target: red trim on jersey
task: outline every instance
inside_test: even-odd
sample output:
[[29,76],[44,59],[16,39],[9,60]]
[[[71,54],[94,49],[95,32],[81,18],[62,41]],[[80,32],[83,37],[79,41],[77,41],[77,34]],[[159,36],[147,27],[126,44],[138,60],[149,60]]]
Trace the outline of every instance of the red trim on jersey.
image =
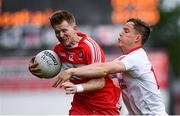
[[[80,43],[83,42],[87,43],[85,44],[88,45],[89,48],[91,52],[91,62],[89,63],[102,62],[103,60],[101,54],[102,51],[101,50],[98,44],[92,39],[88,37],[84,34],[80,32],[76,33],[79,34],[77,35],[82,37],[84,38],[80,40]],[[93,54],[94,57],[92,57],[92,52]]]
[[95,40],[90,40],[95,44],[95,48],[96,52],[95,50],[96,55],[96,59],[95,62],[102,62],[101,55],[101,50],[99,46],[96,42],[93,41]]
[[87,37],[87,41],[89,41],[93,46],[94,52],[94,56],[95,56],[92,63],[99,62],[101,62],[101,59],[99,55],[101,55],[101,52],[99,48],[98,50],[98,46],[92,39],[88,39]]
[[[93,58],[91,53],[91,59],[92,62],[90,63],[95,63],[97,55],[96,52],[97,51],[95,46],[93,42],[89,39],[86,40],[88,41],[92,44],[94,51],[94,59],[92,59]],[[90,50],[92,50],[91,47]],[[88,43],[87,45],[89,45]]]
[[133,48],[124,53],[124,55],[126,55],[132,52],[141,48],[142,48],[142,46],[138,46],[138,47]]
[[159,84],[157,80],[157,76],[156,75],[153,67],[151,67],[151,71],[153,72],[157,85],[158,90],[160,88]]
[[[97,52],[97,48],[96,50],[97,46],[96,48],[97,44],[96,46],[95,44],[92,40],[88,39],[86,35],[84,33],[80,32],[78,32],[77,35],[83,38],[79,41],[82,42],[85,40],[85,39],[91,43],[93,47],[94,51],[94,55],[93,62],[90,63],[95,63],[97,60],[99,63],[100,59],[96,58],[99,56]],[[90,48],[89,46],[90,50],[92,50],[91,47]],[[89,45],[88,43],[87,45]],[[91,54],[91,56],[92,56],[92,55]],[[91,60],[92,62],[92,59]]]

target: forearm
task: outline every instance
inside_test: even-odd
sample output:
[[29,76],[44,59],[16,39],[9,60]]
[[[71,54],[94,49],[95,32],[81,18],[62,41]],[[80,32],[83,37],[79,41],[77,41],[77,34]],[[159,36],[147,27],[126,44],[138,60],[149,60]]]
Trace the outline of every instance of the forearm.
[[102,76],[102,78],[92,79],[89,81],[85,83],[82,83],[83,89],[84,89],[83,92],[86,92],[95,91],[103,88],[105,84],[105,80]]
[[77,84],[76,85],[69,81],[63,83],[62,85],[64,88],[66,92],[66,94],[71,94],[83,92],[89,92],[96,91],[103,88],[105,85],[105,80],[103,77],[101,78],[92,79],[85,83]]
[[71,68],[67,70],[65,70],[73,76],[76,76],[86,78],[96,78],[103,77],[108,74],[107,73],[107,72],[104,67],[105,65],[105,63],[95,63],[97,64],[93,64],[85,66],[84,66],[77,68]]
[[80,78],[98,78],[103,77],[108,74],[121,73],[119,72],[126,71],[126,69],[123,63],[122,63],[117,60],[115,60],[115,61],[103,63],[98,63],[84,66],[77,68],[72,68],[62,71],[59,75],[58,73],[58,78],[56,82],[53,85],[53,87],[57,87],[59,85],[63,85],[61,84],[68,80],[73,76],[76,76]]

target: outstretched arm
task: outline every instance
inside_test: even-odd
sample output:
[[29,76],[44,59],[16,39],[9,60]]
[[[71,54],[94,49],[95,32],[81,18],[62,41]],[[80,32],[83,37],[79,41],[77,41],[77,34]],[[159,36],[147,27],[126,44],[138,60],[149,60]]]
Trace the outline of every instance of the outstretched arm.
[[54,84],[53,87],[57,87],[59,84],[61,87],[62,83],[63,83],[68,80],[72,76],[78,76],[80,78],[96,78],[103,77],[108,74],[111,74],[124,71],[126,70],[124,64],[121,62],[117,60],[115,60],[111,62],[101,63],[97,63],[84,66],[77,68],[72,68],[68,69],[63,72],[62,72],[58,75],[58,79],[57,80]]
[[85,83],[78,84],[76,85],[68,81],[63,83],[62,85],[64,88],[66,92],[66,94],[72,94],[82,92],[89,92],[98,90],[103,88],[105,84],[105,79],[103,78],[95,78],[97,79],[92,79]]

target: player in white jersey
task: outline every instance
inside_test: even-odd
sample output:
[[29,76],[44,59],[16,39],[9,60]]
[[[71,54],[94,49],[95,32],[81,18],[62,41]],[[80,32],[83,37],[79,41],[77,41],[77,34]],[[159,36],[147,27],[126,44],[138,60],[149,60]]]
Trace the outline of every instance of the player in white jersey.
[[127,71],[123,73],[119,80],[121,88],[123,93],[122,95],[124,102],[127,107],[129,114],[165,114],[165,108],[160,95],[159,86],[156,80],[155,74],[154,73],[153,68],[144,50],[140,47],[136,47],[127,54],[117,58],[115,62],[122,62],[124,65]]
[[123,54],[123,55],[110,62],[102,63],[98,63],[85,66],[78,68],[73,68],[66,70],[59,75],[58,80],[54,83],[61,85],[66,81],[72,76],[77,76],[83,78],[87,76],[93,78],[101,77],[108,74],[121,73],[122,75],[120,79],[120,86],[122,90],[122,93],[123,99],[130,115],[167,115],[160,93],[159,86],[156,80],[156,77],[152,66],[148,58],[146,53],[142,47],[143,45],[147,40],[149,36],[150,32],[150,27],[144,22],[138,19],[133,18],[128,20],[126,24],[124,26],[122,32],[120,32],[118,40],[120,40],[118,44]]

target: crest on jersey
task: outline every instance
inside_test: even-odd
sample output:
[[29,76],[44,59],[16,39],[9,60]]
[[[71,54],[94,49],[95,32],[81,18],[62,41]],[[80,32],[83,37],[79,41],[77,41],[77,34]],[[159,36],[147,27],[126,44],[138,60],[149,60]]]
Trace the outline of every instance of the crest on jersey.
[[83,58],[83,52],[81,50],[78,55],[79,58]]

